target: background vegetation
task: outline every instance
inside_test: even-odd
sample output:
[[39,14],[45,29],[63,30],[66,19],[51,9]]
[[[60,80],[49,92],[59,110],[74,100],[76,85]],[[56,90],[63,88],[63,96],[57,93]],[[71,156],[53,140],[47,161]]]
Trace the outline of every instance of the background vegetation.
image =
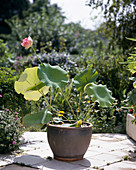
[[[96,105],[94,109],[91,111],[89,120],[93,123],[95,132],[120,132],[125,133],[125,119],[128,109],[123,109],[126,104],[127,94],[133,87],[129,79],[131,75],[128,70],[126,65],[121,65],[120,62],[126,61],[128,56],[128,52],[132,51],[132,47],[135,46],[135,42],[131,42],[125,38],[128,37],[135,37],[136,29],[136,2],[133,0],[107,0],[107,2],[102,0],[89,0],[88,5],[94,8],[101,8],[105,18],[105,21],[97,30],[93,31],[82,28],[80,24],[76,23],[65,23],[65,17],[60,8],[56,4],[51,5],[49,0],[35,0],[32,5],[28,0],[14,0],[9,1],[3,0],[0,3],[0,81],[0,109],[2,110],[6,108],[18,111],[21,117],[28,113],[45,106],[42,100],[39,102],[25,101],[22,96],[14,92],[14,82],[25,68],[38,65],[38,62],[35,56],[30,49],[26,50],[20,45],[22,41],[25,37],[31,36],[34,41],[34,45],[37,49],[37,53],[42,62],[50,63],[51,65],[55,65],[59,64],[64,69],[69,72],[71,77],[74,77],[74,73],[77,73],[84,68],[90,66],[96,69],[99,73],[98,82],[103,84],[107,84],[107,86],[112,92],[116,100],[112,107],[108,109],[104,109],[100,108]],[[61,99],[60,95],[55,102],[54,100],[54,105],[62,110],[67,110],[68,107]],[[73,91],[69,94],[75,96],[75,99],[71,101],[74,105],[76,103],[79,96]],[[87,106],[92,104],[90,100],[90,103],[83,103],[79,109],[84,110]]]

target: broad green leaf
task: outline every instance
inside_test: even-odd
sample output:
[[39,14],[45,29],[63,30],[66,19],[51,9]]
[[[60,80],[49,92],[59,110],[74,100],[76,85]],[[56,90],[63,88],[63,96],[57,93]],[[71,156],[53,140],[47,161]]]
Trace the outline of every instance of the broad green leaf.
[[86,69],[77,74],[74,78],[74,82],[76,87],[78,91],[83,91],[85,86],[89,83],[95,82],[98,76],[98,73],[95,69],[89,68]]
[[49,89],[49,87],[45,86],[46,85],[42,83],[39,79],[37,75],[37,73],[38,67],[32,67],[34,68],[29,68],[25,69],[25,70],[21,75],[18,81],[15,82],[14,87],[17,93],[19,94],[19,93],[23,94],[25,99],[28,100],[28,99],[31,100],[38,101],[40,97],[44,94],[45,96],[48,93]]
[[45,85],[54,88],[52,89],[60,88],[62,89],[63,88],[67,85],[68,81],[68,75],[66,71],[62,69],[58,66],[52,66],[49,64],[41,64],[38,69],[38,76],[41,82],[45,84]]
[[136,54],[133,54],[129,53],[129,55],[136,56]]
[[128,67],[129,71],[133,73],[133,75],[136,71],[136,58],[135,58],[131,56],[132,57],[128,57],[127,61],[128,63]]
[[51,120],[52,116],[52,113],[47,110],[49,109],[44,109],[39,112],[31,114],[28,114],[23,117],[23,122],[24,126],[31,126],[35,127],[35,126],[40,128]]
[[129,63],[128,67],[129,69],[132,73],[133,75],[136,71],[136,60],[135,63]]
[[132,38],[127,38],[126,36],[127,39],[132,41],[136,41],[136,39]]
[[93,102],[98,102],[100,106],[104,107],[108,107],[113,104],[114,99],[111,95],[111,91],[107,89],[106,85],[103,85],[99,84],[101,85],[97,85],[93,83],[92,84],[86,87],[86,93],[90,96],[91,96]]
[[136,88],[136,80],[133,84],[134,88]]
[[136,81],[136,77],[130,77],[129,79],[132,81]]
[[133,89],[130,93],[129,91],[128,97],[129,98],[127,98],[130,106],[133,105],[135,105],[136,103],[136,89]]
[[130,57],[128,57],[127,60],[128,63],[131,62],[129,63],[134,62],[136,61],[134,57],[132,56]]

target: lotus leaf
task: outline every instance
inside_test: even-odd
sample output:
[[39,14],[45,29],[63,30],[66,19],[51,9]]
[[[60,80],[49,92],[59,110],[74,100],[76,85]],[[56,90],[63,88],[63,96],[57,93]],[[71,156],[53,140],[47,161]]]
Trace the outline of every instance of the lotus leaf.
[[41,128],[41,127],[50,121],[52,117],[52,113],[47,110],[49,109],[44,109],[39,112],[34,113],[32,114],[28,114],[23,117],[23,124],[26,126],[32,126]]
[[86,92],[88,95],[92,97],[92,101],[94,102],[98,102],[100,106],[104,107],[108,107],[113,103],[114,99],[111,95],[111,93],[110,95],[111,91],[107,89],[106,85],[100,85],[102,84],[97,85],[93,83],[92,84],[86,87]]
[[41,82],[45,84],[47,86],[49,86],[54,89],[58,88],[62,89],[63,88],[67,85],[68,81],[68,76],[67,72],[58,66],[52,66],[49,64],[41,64],[38,69],[38,76]]
[[46,95],[48,93],[49,89],[49,87],[45,86],[46,85],[42,83],[39,79],[37,75],[37,73],[38,67],[32,67],[34,68],[29,68],[25,69],[25,70],[21,75],[18,81],[15,82],[14,87],[17,93],[19,94],[19,93],[23,94],[25,99],[28,100],[28,99],[31,100],[38,101],[39,99],[42,95],[42,94]]
[[95,82],[98,76],[98,73],[95,69],[89,68],[86,69],[77,74],[74,78],[74,82],[76,87],[78,91],[82,91],[83,92],[85,86],[89,83]]

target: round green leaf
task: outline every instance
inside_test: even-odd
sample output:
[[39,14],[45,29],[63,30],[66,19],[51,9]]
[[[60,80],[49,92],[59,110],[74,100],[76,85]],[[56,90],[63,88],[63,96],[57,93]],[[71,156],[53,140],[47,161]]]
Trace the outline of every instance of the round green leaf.
[[24,126],[32,126],[36,127],[35,126],[40,128],[51,120],[52,116],[52,113],[47,110],[48,109],[44,109],[39,112],[31,114],[28,114],[23,117],[23,122]]
[[53,88],[53,89],[57,88],[61,88],[61,89],[65,87],[67,85],[68,81],[68,75],[66,71],[62,69],[58,66],[52,66],[49,64],[41,64],[38,69],[38,76],[41,82],[42,82],[47,86],[49,86]]
[[74,78],[74,82],[77,89],[77,90],[82,91],[83,91],[85,86],[89,83],[95,82],[98,76],[98,72],[96,70],[91,68],[88,68],[84,70],[77,74]]
[[17,93],[19,94],[19,93],[23,94],[25,99],[28,100],[28,99],[31,100],[37,101],[42,95],[42,94],[46,95],[48,93],[49,89],[49,87],[45,86],[46,85],[42,83],[39,79],[37,75],[37,73],[38,67],[32,67],[34,68],[29,68],[25,69],[25,70],[21,75],[18,81],[15,82],[14,87]]
[[100,106],[104,107],[108,107],[113,103],[114,99],[111,95],[111,91],[107,89],[106,85],[103,85],[99,84],[101,85],[97,85],[93,83],[92,84],[86,87],[86,93],[90,96],[91,96],[93,102],[98,102]]

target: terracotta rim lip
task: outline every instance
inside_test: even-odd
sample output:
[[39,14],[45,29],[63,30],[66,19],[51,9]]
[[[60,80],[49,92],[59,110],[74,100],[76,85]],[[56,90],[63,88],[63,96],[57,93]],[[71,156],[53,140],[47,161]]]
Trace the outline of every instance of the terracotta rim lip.
[[[47,126],[56,128],[67,129],[78,129],[76,130],[81,129],[88,129],[92,127],[94,126],[90,123],[88,122],[82,122],[85,123],[89,126],[81,127],[69,127],[61,126],[50,124],[50,121],[49,123],[48,121]],[[70,120],[73,122],[75,122],[75,120]],[[63,122],[69,122],[67,120]]]
[[83,159],[83,155],[82,155],[78,158],[74,157],[76,158],[64,158],[66,157],[62,158],[64,157],[59,157],[54,155],[54,158],[61,161],[67,162],[71,162],[81,160]]

